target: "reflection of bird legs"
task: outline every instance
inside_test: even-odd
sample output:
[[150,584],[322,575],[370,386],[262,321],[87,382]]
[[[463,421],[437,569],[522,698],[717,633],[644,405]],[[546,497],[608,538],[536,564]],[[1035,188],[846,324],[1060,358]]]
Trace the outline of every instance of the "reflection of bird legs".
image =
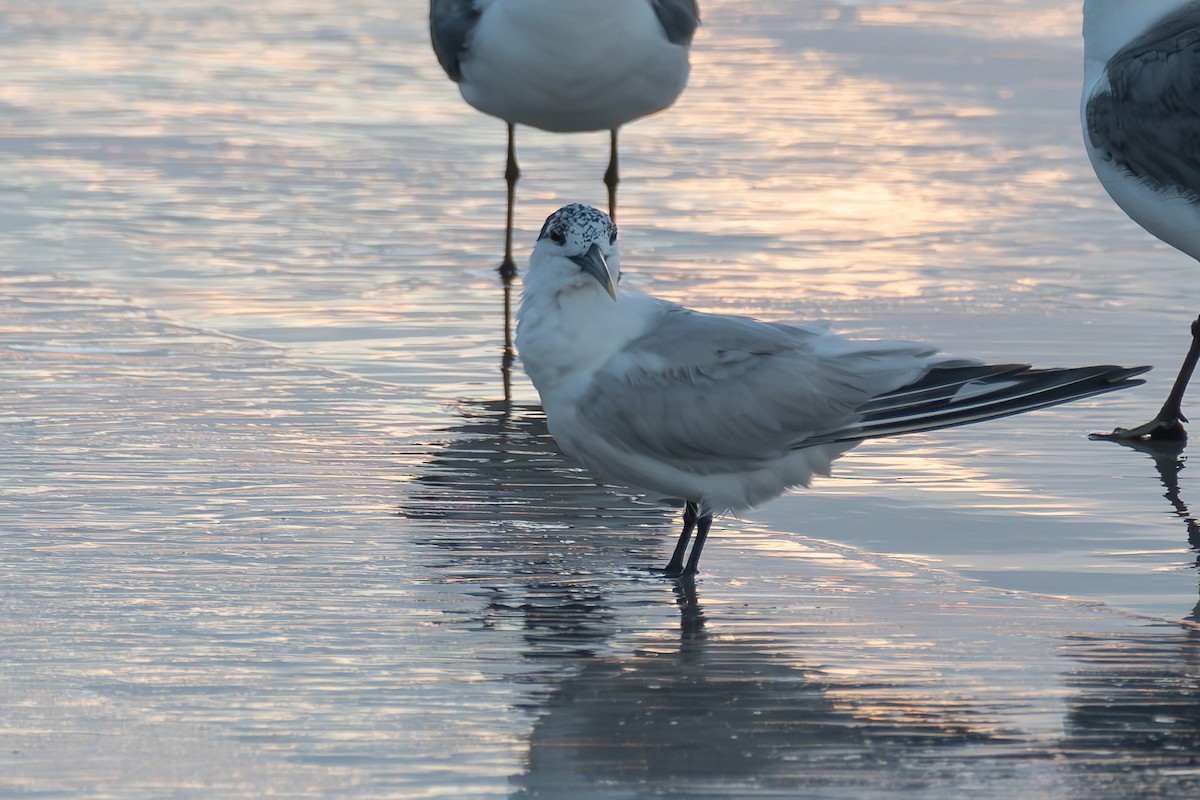
[[1125,446],[1148,455],[1152,458],[1161,483],[1166,490],[1163,496],[1172,506],[1176,515],[1185,522],[1188,534],[1188,545],[1200,553],[1200,524],[1182,498],[1178,475],[1185,467],[1187,458],[1182,456],[1186,443],[1186,439],[1159,439],[1141,438],[1139,439],[1110,439]]
[[[1183,520],[1187,530],[1189,547],[1197,553],[1196,567],[1200,569],[1200,523],[1192,513],[1182,498],[1178,475],[1186,466],[1186,457],[1181,457],[1186,444],[1186,439],[1164,439],[1142,438],[1128,439],[1104,437],[1094,437],[1108,439],[1149,455],[1153,460],[1161,482],[1166,491],[1163,496],[1171,505],[1176,516]],[[1200,623],[1200,601],[1186,618]]]
[[513,332],[512,327],[512,277],[504,281],[503,293],[504,299],[504,342],[502,354],[501,369],[505,404],[510,404],[512,399],[511,380],[511,370],[514,359]]
[[676,603],[680,610],[681,640],[694,640],[703,638],[704,634],[705,618],[703,611],[699,604],[697,592],[694,581],[687,580],[677,582],[674,587],[676,598]]
[[1181,410],[1182,400],[1190,379],[1200,357],[1200,317],[1191,324],[1192,342],[1166,401],[1155,418],[1144,424],[1131,429],[1119,428],[1108,434],[1092,434],[1090,438],[1125,442],[1148,439],[1157,441],[1186,440],[1187,434],[1182,424],[1187,421]]
[[1166,448],[1161,446],[1154,450],[1149,451],[1153,459],[1161,481],[1166,491],[1163,496],[1172,505],[1176,515],[1184,521],[1187,529],[1189,546],[1195,550],[1200,551],[1200,524],[1192,514],[1181,496],[1178,473],[1185,468],[1186,458],[1182,457],[1183,443],[1179,442],[1176,448]]

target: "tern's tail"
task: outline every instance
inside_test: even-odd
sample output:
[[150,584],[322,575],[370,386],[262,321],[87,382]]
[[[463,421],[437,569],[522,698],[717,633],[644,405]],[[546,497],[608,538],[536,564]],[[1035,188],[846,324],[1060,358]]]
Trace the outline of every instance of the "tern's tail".
[[1027,365],[960,365],[937,366],[919,380],[899,389],[872,399],[860,407],[858,421],[843,428],[804,440],[799,446],[852,441],[953,427],[1029,411],[1142,384],[1132,377],[1148,371],[1150,367],[1125,368],[1111,365],[1054,369],[1033,369]]

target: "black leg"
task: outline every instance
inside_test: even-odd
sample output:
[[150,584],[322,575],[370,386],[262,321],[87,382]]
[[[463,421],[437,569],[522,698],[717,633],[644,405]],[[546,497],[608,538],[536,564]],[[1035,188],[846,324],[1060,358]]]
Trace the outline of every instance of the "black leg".
[[609,210],[609,216],[615,223],[616,217],[616,193],[619,180],[618,155],[618,133],[616,128],[610,131],[610,160],[604,176],[604,182],[608,190]]
[[681,577],[686,578],[694,577],[698,571],[698,564],[712,521],[712,515],[709,511],[698,518],[696,524],[696,536],[687,565],[684,569]]
[[680,576],[683,571],[683,559],[694,528],[699,515],[699,508],[697,504],[687,500],[683,514],[683,528],[672,556],[668,564],[663,570],[664,574],[671,576]]
[[1191,325],[1192,342],[1178,373],[1172,388],[1158,416],[1159,419],[1166,418],[1173,422],[1188,421],[1182,413],[1181,407],[1183,398],[1200,356],[1200,316]]
[[505,173],[505,177],[507,185],[507,205],[505,247],[504,258],[499,268],[499,272],[506,285],[510,283],[518,272],[512,256],[513,228],[514,219],[515,189],[520,176],[520,171],[515,152],[515,123],[508,123],[507,130],[508,135],[507,158]]
[[1182,401],[1189,382],[1200,358],[1200,316],[1191,325],[1192,342],[1166,400],[1155,418],[1144,424],[1131,429],[1118,428],[1109,434],[1093,434],[1091,438],[1124,441],[1144,439],[1155,440],[1186,440],[1187,434],[1182,423],[1188,421],[1182,412]]

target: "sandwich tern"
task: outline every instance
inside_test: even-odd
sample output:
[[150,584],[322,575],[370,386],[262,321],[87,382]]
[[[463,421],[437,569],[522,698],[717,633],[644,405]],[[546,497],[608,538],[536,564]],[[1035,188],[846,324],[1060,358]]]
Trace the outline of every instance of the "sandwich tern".
[[[543,225],[525,275],[517,329],[517,345],[524,368],[541,397],[550,432],[565,453],[579,460],[602,480],[684,500],[683,528],[665,573],[686,577],[695,575],[713,515],[756,506],[829,470],[833,460],[865,439],[951,427],[1024,412],[1140,384],[1131,378],[1149,369],[1111,366],[1053,369],[940,357],[934,347],[913,342],[853,340],[834,335],[825,326],[764,323],[747,317],[702,313],[618,286],[619,260],[616,225],[601,210],[575,203],[552,213]],[[684,558],[693,531],[696,538],[685,564]]]

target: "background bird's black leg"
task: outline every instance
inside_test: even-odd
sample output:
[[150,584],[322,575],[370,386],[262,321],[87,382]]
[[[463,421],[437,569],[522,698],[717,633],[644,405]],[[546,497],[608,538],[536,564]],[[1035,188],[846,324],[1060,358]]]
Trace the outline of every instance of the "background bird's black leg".
[[520,171],[515,152],[515,123],[507,123],[507,136],[508,140],[505,176],[507,187],[507,208],[504,258],[499,268],[500,275],[507,286],[517,274],[516,266],[512,256],[515,194],[516,185],[520,176]]
[[612,129],[610,133],[610,160],[604,176],[604,182],[608,190],[609,216],[615,223],[616,217],[616,193],[619,180],[618,155],[618,129]]
[[515,195],[515,188],[520,176],[520,172],[515,153],[515,123],[508,123],[507,130],[508,143],[505,176],[507,187],[507,201],[505,247],[504,258],[498,270],[503,283],[504,295],[504,342],[502,354],[501,369],[505,402],[511,402],[511,368],[514,358],[513,328],[512,321],[512,286],[517,270],[512,253]]
[[1182,413],[1181,407],[1184,394],[1200,357],[1200,316],[1191,325],[1192,342],[1178,373],[1172,388],[1157,418],[1159,420],[1174,424],[1181,436],[1187,436],[1178,422],[1188,420]]
[[668,564],[663,570],[664,574],[672,576],[679,576],[683,570],[683,559],[699,514],[698,504],[687,500],[683,514],[683,528],[672,556]]
[[1099,439],[1118,440],[1148,439],[1153,440],[1184,440],[1188,436],[1182,424],[1188,420],[1183,414],[1181,406],[1184,394],[1200,357],[1200,316],[1191,325],[1192,342],[1165,402],[1156,417],[1144,424],[1131,429],[1119,428],[1108,434],[1093,434],[1091,438]]
[[680,577],[689,578],[694,577],[698,571],[698,564],[712,521],[712,515],[710,511],[698,517],[696,524],[696,532],[695,539],[688,562]]

